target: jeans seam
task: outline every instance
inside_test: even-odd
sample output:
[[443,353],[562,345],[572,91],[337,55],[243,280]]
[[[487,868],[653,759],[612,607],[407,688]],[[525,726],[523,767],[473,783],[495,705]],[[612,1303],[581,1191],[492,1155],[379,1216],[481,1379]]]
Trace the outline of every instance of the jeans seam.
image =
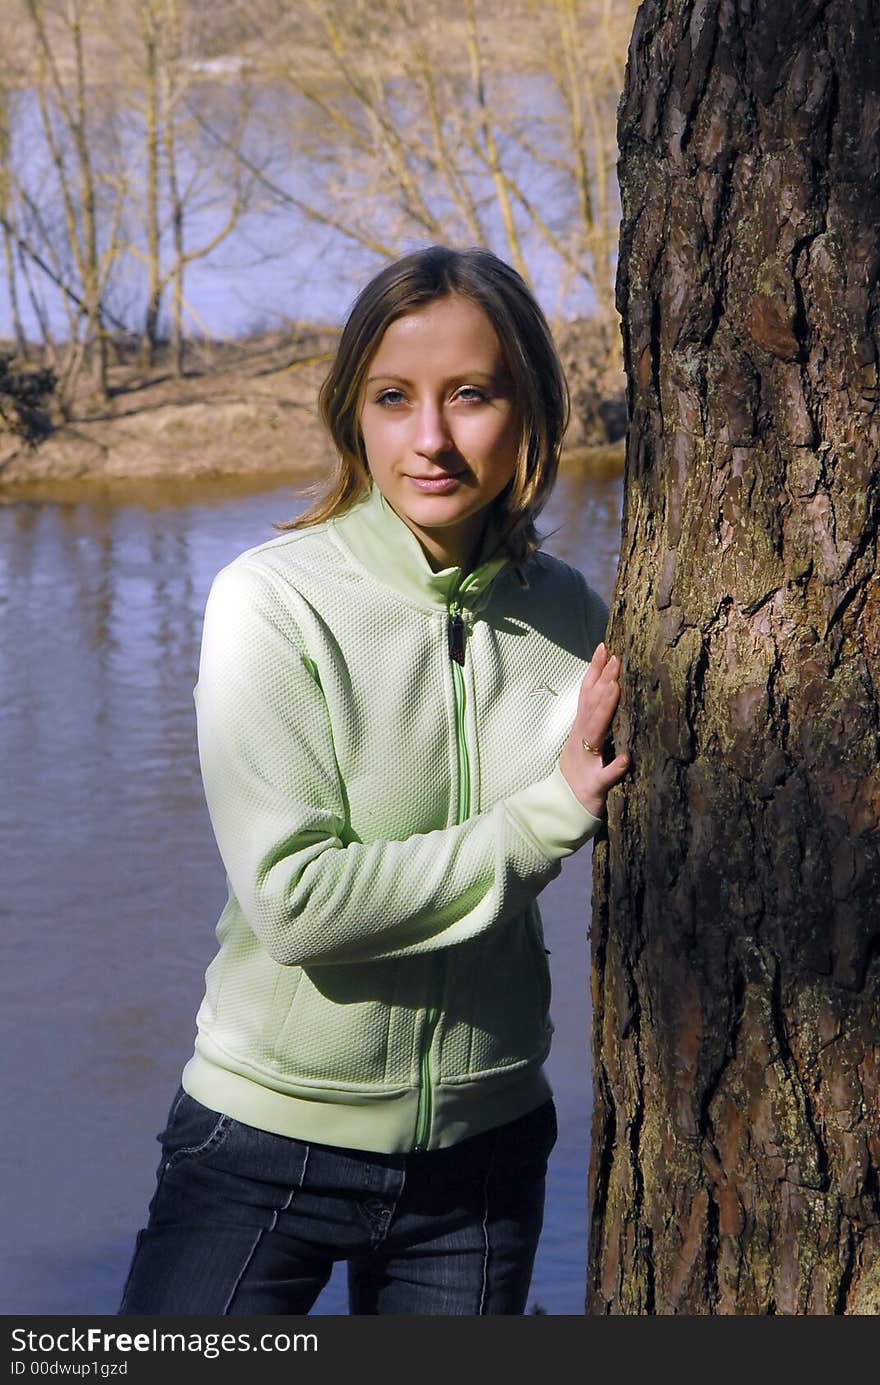
[[288,1211],[296,1193],[301,1190],[304,1181],[311,1147],[307,1145],[304,1159],[300,1172],[298,1187],[292,1187],[283,1206],[274,1209],[270,1225],[258,1231],[253,1244],[231,1289],[223,1309],[223,1315],[229,1315],[229,1311],[236,1294],[251,1263],[264,1237],[272,1233],[276,1229],[279,1217],[283,1213]]
[[482,1280],[478,1315],[485,1315],[485,1308],[488,1284],[488,1273],[490,1253],[490,1244],[488,1224],[489,1218],[489,1185],[497,1144],[497,1132],[493,1139],[483,1184],[483,1200],[484,1204],[481,1228],[483,1234],[484,1248]]
[[232,1286],[228,1297],[222,1309],[222,1315],[228,1315],[233,1300],[243,1279],[266,1232],[266,1228],[258,1230],[252,1245]]
[[182,1102],[187,1095],[185,1090],[181,1084],[172,1104],[167,1121],[167,1129],[170,1129],[176,1117],[179,1108]]

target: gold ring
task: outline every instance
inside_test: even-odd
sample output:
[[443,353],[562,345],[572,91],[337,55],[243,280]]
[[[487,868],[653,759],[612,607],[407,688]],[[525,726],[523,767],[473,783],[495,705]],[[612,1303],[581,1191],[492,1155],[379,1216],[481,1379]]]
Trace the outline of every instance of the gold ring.
[[585,738],[581,738],[581,743],[584,750],[595,755],[601,755],[601,749],[594,746]]

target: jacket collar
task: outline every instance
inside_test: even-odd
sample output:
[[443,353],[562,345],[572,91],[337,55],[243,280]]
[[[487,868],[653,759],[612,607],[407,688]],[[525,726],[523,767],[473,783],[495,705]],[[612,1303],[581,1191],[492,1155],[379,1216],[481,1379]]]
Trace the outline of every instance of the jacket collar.
[[373,486],[367,496],[333,522],[335,533],[354,560],[378,580],[417,605],[447,608],[453,603],[474,611],[481,604],[495,578],[511,561],[500,548],[496,528],[490,519],[473,571],[464,575],[458,565],[434,572],[415,535],[387,502],[378,487]]

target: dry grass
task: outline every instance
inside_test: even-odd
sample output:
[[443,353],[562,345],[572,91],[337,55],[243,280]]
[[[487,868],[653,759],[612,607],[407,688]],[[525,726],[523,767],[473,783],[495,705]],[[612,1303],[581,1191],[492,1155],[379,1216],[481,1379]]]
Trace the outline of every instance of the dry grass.
[[0,487],[6,489],[51,481],[186,478],[245,475],[303,475],[328,467],[333,458],[316,413],[317,393],[333,348],[331,334],[305,331],[296,338],[287,333],[202,350],[180,379],[161,361],[149,372],[123,361],[110,371],[111,399],[103,405],[84,397],[76,401],[74,417],[35,450],[7,434],[0,437]]

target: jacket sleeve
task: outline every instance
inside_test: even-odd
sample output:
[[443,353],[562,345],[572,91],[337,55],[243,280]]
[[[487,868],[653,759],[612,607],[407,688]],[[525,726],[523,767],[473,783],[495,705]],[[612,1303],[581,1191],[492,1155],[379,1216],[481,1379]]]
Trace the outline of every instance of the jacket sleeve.
[[216,577],[207,604],[196,698],[200,764],[208,809],[230,885],[252,929],[271,956],[284,965],[354,962],[408,956],[459,944],[520,911],[560,869],[561,861],[597,831],[602,823],[579,803],[559,769],[461,824],[399,840],[347,841],[344,787],[337,767],[327,704],[290,612],[263,574],[239,561]]

